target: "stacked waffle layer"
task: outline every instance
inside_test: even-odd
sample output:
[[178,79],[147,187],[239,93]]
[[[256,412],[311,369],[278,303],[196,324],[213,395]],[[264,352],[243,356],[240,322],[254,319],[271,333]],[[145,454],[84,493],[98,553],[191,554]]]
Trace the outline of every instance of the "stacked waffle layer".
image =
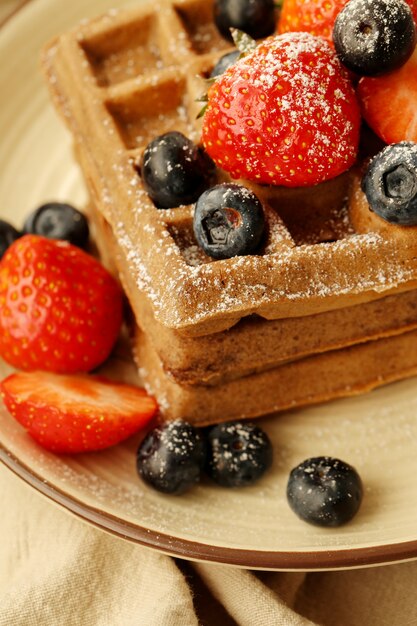
[[[387,225],[370,212],[358,184],[358,175],[351,172],[310,189],[287,189],[249,185],[262,200],[267,223],[267,238],[259,254],[216,261],[206,256],[195,243],[192,227],[193,206],[158,211],[142,187],[139,164],[146,144],[157,135],[175,129],[198,141],[197,98],[204,90],[204,78],[228,46],[215,31],[210,0],[179,0],[125,12],[113,12],[59,37],[47,47],[43,61],[54,101],[73,135],[76,151],[92,200],[92,218],[96,225],[97,242],[105,261],[119,273],[133,311],[134,353],[146,384],[156,396],[167,419],[182,417],[201,424],[254,416],[363,391],[417,373],[417,287],[416,229]],[[217,171],[217,181],[228,180],[224,172]]]

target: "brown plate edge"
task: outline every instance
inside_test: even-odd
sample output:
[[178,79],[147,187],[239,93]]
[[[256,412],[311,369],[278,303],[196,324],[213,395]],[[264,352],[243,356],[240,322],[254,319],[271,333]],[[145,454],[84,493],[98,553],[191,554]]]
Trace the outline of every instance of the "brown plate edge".
[[79,518],[90,523],[96,527],[124,539],[178,558],[229,565],[252,569],[284,571],[317,571],[356,568],[395,563],[417,559],[417,540],[374,547],[333,550],[320,552],[297,552],[248,550],[210,545],[169,535],[148,529],[136,524],[122,520],[97,508],[87,505],[47,482],[18,459],[0,443],[0,461],[14,473],[39,492]]

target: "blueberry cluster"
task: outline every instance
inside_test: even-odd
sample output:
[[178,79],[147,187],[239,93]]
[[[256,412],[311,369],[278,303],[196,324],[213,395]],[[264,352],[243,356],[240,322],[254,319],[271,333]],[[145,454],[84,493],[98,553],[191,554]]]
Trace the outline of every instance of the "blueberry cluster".
[[230,422],[218,425],[206,431],[200,430],[181,420],[177,420],[156,427],[148,433],[139,447],[137,454],[137,471],[144,481],[158,491],[171,494],[182,494],[196,484],[204,472],[218,484],[227,487],[238,487],[252,484],[260,478],[272,464],[272,448],[269,438],[261,428],[249,422]]
[[[150,486],[159,492],[177,495],[185,493],[199,482],[204,473],[217,484],[225,488],[249,486],[258,481],[272,465],[273,453],[271,442],[266,433],[254,423],[242,421],[227,422],[207,429],[197,429],[185,421],[177,420],[156,426],[147,434],[138,448],[136,464],[139,476]],[[291,471],[287,485],[287,500],[292,510],[303,520],[314,525],[330,527],[339,526],[351,520],[359,509],[362,500],[363,490],[361,479],[353,467],[339,459],[325,456],[306,459]]]
[[158,209],[167,209],[196,202],[193,222],[194,232],[197,242],[207,255],[215,259],[226,259],[234,256],[254,253],[259,247],[262,241],[265,229],[265,222],[262,204],[254,193],[242,185],[225,183],[209,187],[213,172],[213,165],[203,151],[181,133],[174,131],[158,136],[147,145],[142,158],[140,169],[144,187]]
[[[337,54],[344,65],[358,76],[376,76],[395,70],[404,64],[412,54],[416,44],[416,28],[410,7],[404,0],[350,0],[339,14],[335,22],[333,33],[333,40]],[[272,0],[215,0],[213,11],[214,22],[221,35],[228,40],[232,40],[231,30],[236,29],[245,33],[256,40],[273,34],[275,30],[275,15],[276,3]],[[227,66],[212,74],[217,77]]]
[[81,248],[87,247],[89,236],[89,228],[86,216],[69,204],[57,202],[52,202],[41,206],[29,215],[25,222],[21,231],[16,230],[12,225],[0,219],[0,259],[12,243],[25,234],[34,234],[46,237],[52,239],[58,239],[65,240]]
[[[414,52],[417,40],[416,27],[410,5],[403,0],[350,0],[345,6],[336,19],[333,31],[333,42],[340,60],[352,73],[366,77],[375,77],[387,74],[402,67]],[[366,169],[362,181],[362,186],[371,210],[386,221],[403,226],[417,225],[417,143],[403,141],[386,147],[374,157]]]

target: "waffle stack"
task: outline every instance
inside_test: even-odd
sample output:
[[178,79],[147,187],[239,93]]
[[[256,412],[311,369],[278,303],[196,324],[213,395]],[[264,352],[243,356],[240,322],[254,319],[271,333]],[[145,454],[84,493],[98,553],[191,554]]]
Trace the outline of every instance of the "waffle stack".
[[[260,254],[215,261],[206,256],[195,243],[192,227],[193,206],[158,211],[142,187],[139,164],[146,144],[161,133],[176,129],[198,142],[200,129],[196,117],[200,106],[195,101],[205,90],[204,79],[228,45],[217,33],[212,20],[212,0],[177,0],[126,11],[113,11],[56,39],[46,48],[43,61],[55,105],[73,134],[75,150],[91,196],[92,218],[96,226],[97,243],[105,262],[118,272],[132,307],[134,354],[146,385],[155,394],[167,420],[181,417],[200,425],[253,416],[369,390],[376,386],[417,373],[417,229],[388,225],[371,213],[360,190],[359,175],[351,172],[310,189],[287,189],[249,185],[262,200],[268,225],[266,242]],[[217,171],[217,181],[228,180],[224,172]]]

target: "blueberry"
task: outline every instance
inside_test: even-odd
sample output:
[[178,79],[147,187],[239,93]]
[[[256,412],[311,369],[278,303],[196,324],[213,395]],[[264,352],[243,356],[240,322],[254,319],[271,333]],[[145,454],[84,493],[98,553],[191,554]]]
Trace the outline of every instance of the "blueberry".
[[258,39],[266,37],[272,34],[275,30],[275,11],[274,0],[215,0],[214,7],[214,20],[217,27],[222,36],[228,40],[232,40],[230,28],[235,28],[244,32],[253,38]]
[[417,224],[417,143],[409,142],[401,142],[386,147],[372,159],[362,179],[362,188],[367,198],[371,210],[387,221],[404,226]]
[[290,507],[298,517],[305,521],[318,526],[333,527],[342,525],[352,519],[359,509],[362,499],[363,492],[361,480],[355,469],[341,460],[329,457],[317,457],[306,460],[291,471],[287,486],[287,497]]
[[205,445],[203,439],[197,430],[191,425],[181,420],[177,420],[156,427],[147,434],[138,449],[137,456],[137,470],[142,479],[149,485],[160,492],[178,495],[184,493],[199,481],[201,472],[205,462]]
[[158,208],[164,209],[193,203],[207,186],[207,182],[212,173],[212,165],[206,155],[190,140],[181,133],[174,131],[157,137],[149,143],[145,150],[140,167],[144,186],[150,197]]
[[336,51],[342,63],[349,69],[357,74],[364,76],[377,76],[394,70],[402,66],[412,54],[416,44],[416,29],[410,8],[404,0],[350,0],[339,14],[335,22],[333,33],[333,39]]
[[21,235],[13,226],[6,222],[0,219],[0,260],[6,251],[13,242],[18,239]]
[[208,435],[207,463],[206,468],[208,474],[218,484],[225,487],[237,487],[249,485],[257,481],[272,464],[272,445],[266,433],[259,427],[252,423],[239,422],[230,422],[218,425],[209,430]]
[[214,78],[219,76],[222,74],[239,59],[240,55],[241,54],[239,50],[234,50],[230,52],[223,55],[217,62],[213,68],[210,74],[210,78]]
[[200,247],[211,257],[217,259],[222,259],[253,253],[258,247],[261,242],[265,228],[265,222],[262,204],[254,193],[242,185],[231,183],[224,183],[211,188],[202,194],[196,203],[193,222],[195,236]]
[[52,202],[43,205],[29,215],[25,222],[23,229],[25,233],[32,233],[52,239],[56,239],[65,240],[81,248],[86,248],[89,236],[89,227],[86,217],[79,211],[69,204],[57,202]]

